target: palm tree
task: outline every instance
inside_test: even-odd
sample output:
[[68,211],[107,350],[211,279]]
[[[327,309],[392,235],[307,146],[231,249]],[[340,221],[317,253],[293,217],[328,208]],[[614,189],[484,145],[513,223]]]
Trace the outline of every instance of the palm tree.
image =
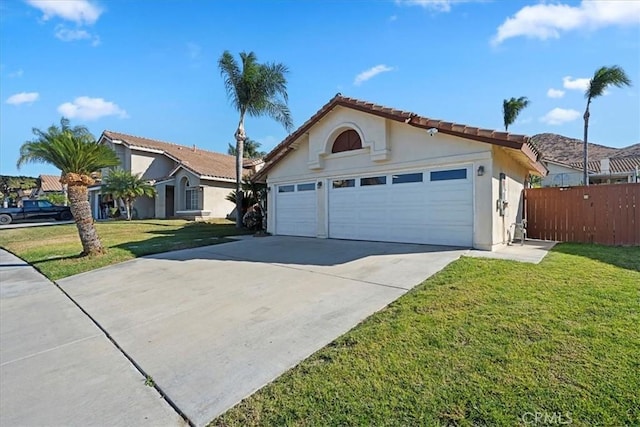
[[[285,76],[288,72],[287,67],[280,63],[270,63],[262,64],[258,63],[256,55],[252,52],[248,53],[244,52],[240,53],[241,64],[239,64],[229,52],[225,51],[219,59],[218,64],[225,86],[228,98],[239,113],[239,122],[234,135],[236,142],[236,194],[241,195],[244,143],[247,138],[244,126],[245,115],[256,117],[267,115],[283,125],[288,132],[293,126],[291,115],[287,104],[288,98],[286,85],[287,81]],[[242,228],[242,197],[236,197],[236,228]]]
[[155,188],[146,180],[142,179],[139,175],[120,169],[115,169],[110,171],[105,178],[102,191],[107,194],[112,194],[115,198],[119,198],[124,202],[126,209],[126,219],[131,220],[132,205],[136,198],[144,196],[149,197],[154,197],[156,193]]
[[588,158],[588,129],[590,114],[589,108],[592,100],[604,94],[607,88],[611,86],[621,87],[626,86],[631,86],[631,81],[628,77],[625,72],[620,66],[615,65],[611,67],[603,66],[596,70],[593,77],[589,80],[589,85],[585,92],[585,96],[587,99],[586,109],[583,117],[584,121],[584,135],[583,166],[583,175],[584,185],[589,185],[587,168]]
[[[261,143],[251,139],[252,138],[247,137],[244,142],[243,146],[244,150],[243,157],[251,159],[261,158],[265,156],[266,152],[260,150]],[[228,146],[227,154],[235,156],[237,152],[236,150],[236,146],[229,143]]]
[[60,126],[52,125],[45,131],[36,128],[32,130],[36,138],[23,144],[20,149],[20,155],[16,165],[19,169],[24,163],[48,163],[61,170],[60,182],[67,185],[71,211],[75,221],[83,248],[82,255],[98,255],[105,252],[94,225],[88,198],[88,191],[87,187],[95,183],[90,174],[106,167],[116,166],[119,162],[115,152],[108,147],[98,143],[85,126],[70,127],[69,120],[63,117],[60,121]]
[[503,115],[504,121],[505,131],[508,131],[508,127],[515,122],[516,119],[520,112],[530,104],[530,101],[525,97],[523,96],[516,99],[513,96],[510,100],[504,99],[503,102]]

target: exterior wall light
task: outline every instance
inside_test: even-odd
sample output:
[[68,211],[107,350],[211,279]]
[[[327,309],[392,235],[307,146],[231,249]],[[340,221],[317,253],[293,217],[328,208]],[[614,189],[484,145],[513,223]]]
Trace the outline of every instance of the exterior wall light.
[[320,181],[318,182],[317,183],[317,189],[321,189],[322,187],[322,182]]
[[483,165],[480,165],[477,170],[477,176],[483,176],[485,172],[485,169]]

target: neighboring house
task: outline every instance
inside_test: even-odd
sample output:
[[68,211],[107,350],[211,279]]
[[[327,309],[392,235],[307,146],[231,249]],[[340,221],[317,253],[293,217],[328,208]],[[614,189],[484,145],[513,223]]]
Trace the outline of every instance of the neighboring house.
[[[549,170],[549,175],[542,180],[542,187],[574,186],[583,185],[583,155],[584,145],[582,140],[551,133],[543,133],[531,137],[532,142],[542,154],[543,162]],[[640,162],[640,144],[636,144],[623,148],[615,148],[589,142],[589,153],[588,172],[590,184],[639,182],[637,169]]]
[[[634,155],[636,156],[616,157],[608,158],[597,161],[592,161],[588,162],[587,166],[589,173],[589,180],[590,184],[605,184],[628,183],[635,183],[640,182],[640,155]],[[583,167],[583,162],[573,164],[573,166],[581,170]]]
[[[625,157],[616,157],[590,161],[587,170],[590,184],[602,184],[635,183],[640,182],[640,156],[627,156]],[[567,164],[555,161],[543,159],[543,163],[547,166],[549,173],[542,181],[542,187],[566,187],[583,185],[583,162],[578,162],[571,164]]]
[[[224,199],[235,187],[235,157],[205,150],[195,146],[189,147],[105,130],[98,141],[112,148],[120,159],[120,167],[152,182],[157,193],[155,198],[142,197],[135,200],[134,208],[139,218],[170,218],[175,217],[191,219],[224,218],[234,209],[234,204]],[[114,202],[106,195],[100,196],[101,186],[96,185],[90,188],[90,199],[95,218],[99,218],[104,206]],[[247,173],[253,172],[261,166],[260,162],[248,162]],[[103,175],[108,174],[108,170],[103,170]]]
[[34,198],[45,197],[52,194],[66,194],[66,185],[63,185],[60,181],[60,176],[46,175],[39,175],[38,182],[38,187],[32,196]]
[[258,181],[266,181],[268,188],[268,231],[277,235],[284,235],[461,246],[490,250],[507,242],[509,229],[521,217],[522,190],[529,175],[546,175],[547,171],[528,137],[440,121],[342,96],[338,94],[265,157],[265,167],[253,177]]
[[581,167],[575,166],[557,161],[552,160],[542,159],[549,172],[547,176],[543,178],[541,183],[542,187],[560,187],[579,186],[584,184],[583,175],[583,171]]

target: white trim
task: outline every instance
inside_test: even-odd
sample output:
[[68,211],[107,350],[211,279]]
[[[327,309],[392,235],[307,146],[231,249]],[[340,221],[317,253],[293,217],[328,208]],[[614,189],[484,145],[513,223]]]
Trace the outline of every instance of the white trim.
[[329,153],[324,156],[325,160],[329,160],[334,159],[354,156],[364,154],[370,151],[370,147],[368,146],[363,146],[362,148],[353,150],[349,150],[336,153]]
[[317,171],[311,171],[308,173],[287,177],[282,177],[272,181],[267,175],[267,184],[274,185],[290,182],[296,182],[308,180],[330,178],[358,176],[365,174],[384,174],[390,172],[401,172],[419,169],[446,168],[452,165],[463,164],[471,164],[477,161],[481,161],[491,159],[492,155],[491,151],[481,151],[479,152],[470,153],[448,156],[436,157],[400,163],[395,163],[387,165],[378,165],[376,164],[359,168],[347,168],[339,170],[335,170],[327,173],[325,170]]
[[158,181],[157,181],[153,184],[154,186],[159,184],[163,184],[171,182],[175,183],[175,177],[172,178]]

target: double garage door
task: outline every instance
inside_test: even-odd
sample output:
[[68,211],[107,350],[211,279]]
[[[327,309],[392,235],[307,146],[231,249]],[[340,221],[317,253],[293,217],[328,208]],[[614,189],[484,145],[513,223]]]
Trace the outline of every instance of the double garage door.
[[[424,170],[406,172],[373,174],[364,176],[331,179],[327,182],[328,212],[328,234],[329,238],[463,246],[471,246],[473,231],[473,199],[471,166]],[[319,216],[317,210],[317,189],[313,182],[277,186],[276,215],[276,234],[302,236],[316,236]]]

